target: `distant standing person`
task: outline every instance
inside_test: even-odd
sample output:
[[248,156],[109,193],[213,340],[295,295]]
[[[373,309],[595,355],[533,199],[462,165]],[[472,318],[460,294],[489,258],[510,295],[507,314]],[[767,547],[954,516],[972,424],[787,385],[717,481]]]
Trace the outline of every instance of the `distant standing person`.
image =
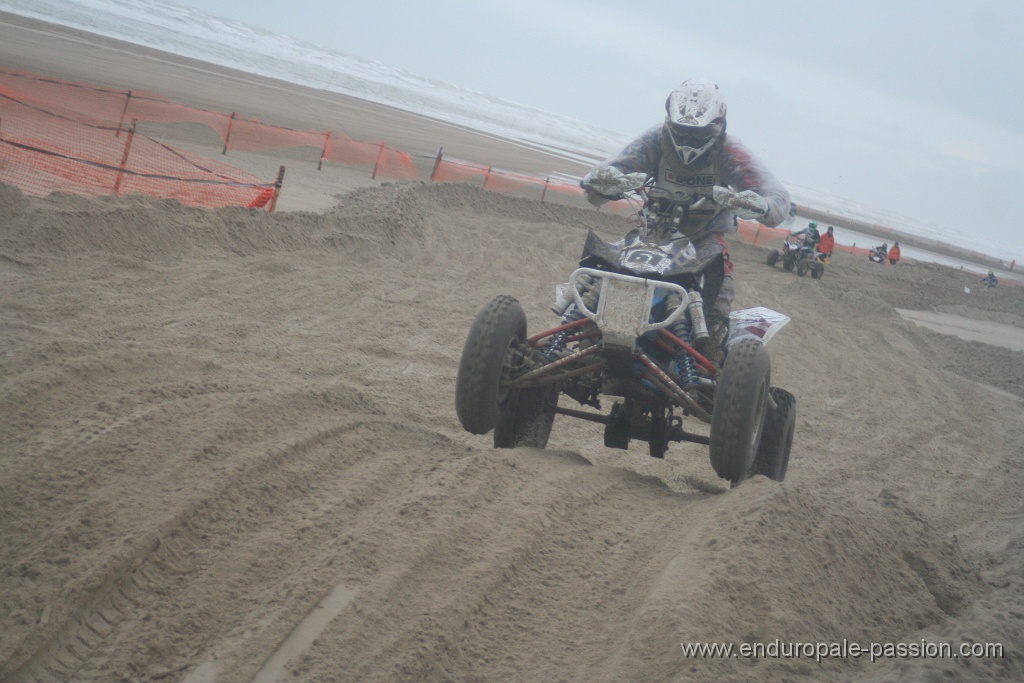
[[890,265],[896,265],[900,258],[901,254],[900,247],[898,241],[894,243],[893,247],[888,250],[887,258],[888,258]]
[[817,250],[822,253],[824,258],[829,258],[833,252],[835,243],[834,234],[834,229],[832,226],[828,226],[827,231],[819,240]]

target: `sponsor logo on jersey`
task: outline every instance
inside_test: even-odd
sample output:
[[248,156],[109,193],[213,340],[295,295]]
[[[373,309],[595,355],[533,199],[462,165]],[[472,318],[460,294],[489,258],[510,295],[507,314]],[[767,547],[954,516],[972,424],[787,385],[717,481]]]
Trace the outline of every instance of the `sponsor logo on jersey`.
[[669,182],[686,187],[707,186],[712,186],[716,184],[714,174],[699,174],[684,177],[678,176],[670,169],[666,169],[665,179]]

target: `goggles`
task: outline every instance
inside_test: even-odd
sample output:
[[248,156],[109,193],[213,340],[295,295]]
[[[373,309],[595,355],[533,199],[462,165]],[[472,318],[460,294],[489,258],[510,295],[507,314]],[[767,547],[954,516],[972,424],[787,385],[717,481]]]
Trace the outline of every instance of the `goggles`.
[[688,126],[667,120],[665,124],[674,145],[678,148],[688,147],[693,148],[700,148],[717,139],[722,134],[724,126],[720,123],[713,123],[700,127]]

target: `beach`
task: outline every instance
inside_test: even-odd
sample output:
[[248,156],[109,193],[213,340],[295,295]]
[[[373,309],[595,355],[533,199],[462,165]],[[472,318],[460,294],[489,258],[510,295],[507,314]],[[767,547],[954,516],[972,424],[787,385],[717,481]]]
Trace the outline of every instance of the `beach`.
[[[493,449],[490,436],[465,433],[454,412],[454,386],[465,337],[480,307],[501,293],[521,301],[531,333],[554,326],[553,290],[575,268],[588,229],[611,241],[628,229],[623,219],[579,202],[488,192],[476,184],[375,181],[364,167],[318,166],[315,151],[221,154],[219,141],[185,126],[153,126],[149,132],[268,178],[288,166],[278,211],[194,208],[150,197],[31,197],[0,183],[0,658],[2,681],[627,681],[1024,681],[1024,350],[1024,287],[981,288],[977,274],[922,262],[885,266],[838,252],[818,280],[766,265],[767,250],[729,237],[737,290],[735,308],[767,306],[792,318],[770,343],[772,383],[797,397],[797,428],[786,482],[755,477],[734,488],[715,476],[702,444],[673,443],[662,461],[635,440],[628,451],[605,448],[600,425],[558,416],[547,449]],[[436,152],[514,172],[579,174],[587,169],[566,158],[388,107],[266,79],[0,13],[0,65],[64,79],[153,91],[190,106],[251,115],[296,130],[335,130],[423,155]],[[695,656],[683,650],[691,643],[816,645],[785,656]],[[950,656],[860,656],[817,644],[891,645],[901,643],[949,644]]]

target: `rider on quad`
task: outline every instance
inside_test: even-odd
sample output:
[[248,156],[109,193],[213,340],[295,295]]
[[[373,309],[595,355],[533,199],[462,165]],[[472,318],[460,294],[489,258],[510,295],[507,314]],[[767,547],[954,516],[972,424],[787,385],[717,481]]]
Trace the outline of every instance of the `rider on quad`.
[[[725,263],[725,276],[708,319],[709,337],[703,348],[706,358],[717,364],[721,364],[734,292],[731,261],[723,235],[736,232],[735,217],[756,221],[773,228],[787,219],[791,207],[789,193],[761,161],[736,139],[726,133],[726,104],[716,84],[701,78],[688,79],[669,94],[666,103],[666,117],[664,122],[647,130],[617,154],[590,171],[581,181],[588,200],[596,206],[616,197],[600,192],[609,167],[623,174],[642,173],[654,179],[654,187],[694,198],[693,208],[678,231],[692,242],[700,259],[721,253]],[[714,201],[701,203],[700,197],[708,197]]]
[[872,248],[869,253],[869,260],[879,263],[884,263],[888,256],[889,249],[887,243],[882,243],[884,244]]
[[802,244],[810,253],[814,253],[821,238],[817,228],[818,225],[816,221],[810,221],[805,229],[795,232],[791,232],[790,237],[802,237]]

